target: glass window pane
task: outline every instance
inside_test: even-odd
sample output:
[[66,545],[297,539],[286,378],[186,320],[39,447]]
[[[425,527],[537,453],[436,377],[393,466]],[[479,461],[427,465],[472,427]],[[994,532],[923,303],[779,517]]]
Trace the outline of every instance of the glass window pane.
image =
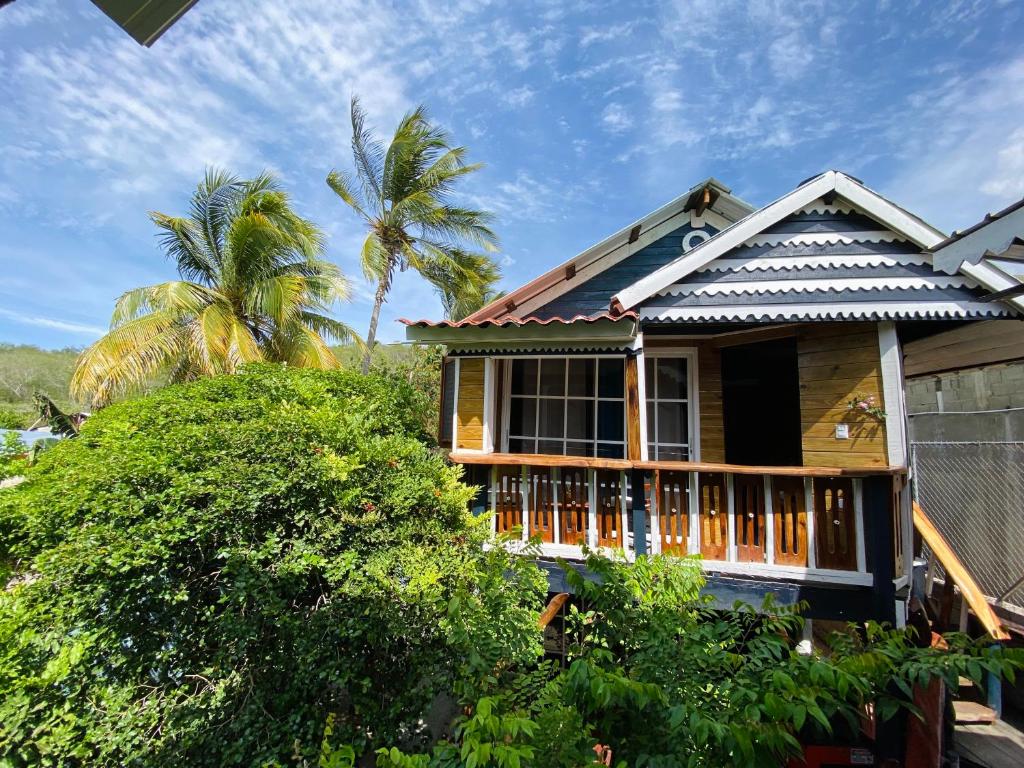
[[538,434],[540,437],[559,438],[564,436],[565,401],[560,399],[539,399],[539,430]]
[[551,440],[538,440],[538,454],[557,455],[563,455],[563,442],[560,440],[555,441]]
[[569,399],[567,403],[567,429],[566,436],[573,439],[594,440],[594,401],[587,400]]
[[648,400],[655,398],[656,388],[655,371],[656,359],[651,357],[645,357],[645,380],[646,396]]
[[531,395],[536,394],[537,388],[537,367],[538,361],[535,359],[516,359],[512,361],[511,384],[511,394]]
[[686,362],[685,358],[658,358],[657,363],[657,393],[658,399],[687,399]]
[[521,454],[526,453],[531,454],[535,453],[535,441],[531,439],[520,439],[510,438],[508,444],[510,453],[517,453]]
[[573,456],[593,456],[593,442],[587,442],[567,441],[565,451],[566,455]]
[[624,360],[620,358],[608,358],[598,360],[598,396],[604,398],[624,398]]
[[659,402],[657,406],[658,432],[657,437],[659,444],[672,443],[688,443],[687,416],[687,404],[671,402],[667,403]]
[[513,397],[510,402],[509,435],[532,436],[536,434],[536,400],[529,398],[521,398]]
[[680,461],[685,461],[689,460],[688,449],[682,447],[668,446],[670,447],[662,446],[658,448],[657,457],[659,460]]
[[612,401],[598,401],[598,416],[597,435],[599,440],[611,440],[624,441],[624,403]]
[[597,456],[604,458],[624,458],[624,447],[622,444],[608,443],[597,443]]
[[562,397],[565,393],[565,358],[549,359],[540,360],[540,394],[545,395]]
[[647,430],[647,439],[652,442],[656,440],[655,425],[655,415],[656,409],[652,401],[647,404],[646,414]]
[[568,392],[569,396],[594,397],[595,359],[580,359],[568,360]]

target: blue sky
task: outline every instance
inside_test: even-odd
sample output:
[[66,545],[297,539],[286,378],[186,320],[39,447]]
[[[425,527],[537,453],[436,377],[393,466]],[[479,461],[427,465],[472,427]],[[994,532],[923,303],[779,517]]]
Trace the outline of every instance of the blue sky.
[[[1024,194],[1024,3],[977,0],[836,2],[793,0],[635,2],[424,2],[202,0],[150,50],[140,47],[86,0],[18,0],[0,12],[0,340],[52,347],[87,345],[105,330],[115,298],[127,288],[174,278],[174,268],[159,251],[147,210],[181,214],[206,165],[219,165],[243,175],[267,168],[279,173],[300,211],[322,225],[330,236],[330,256],[355,278],[354,300],[336,313],[359,329],[366,327],[373,292],[358,275],[359,224],[323,184],[328,170],[349,165],[347,102],[357,92],[381,134],[390,130],[403,112],[421,101],[486,168],[464,187],[465,200],[496,213],[507,289],[512,289],[712,175],[750,202],[763,205],[826,167],[843,169],[945,230],[964,227]],[[382,317],[382,340],[402,339],[398,316],[439,317],[440,307],[428,287],[410,275],[400,275]]]

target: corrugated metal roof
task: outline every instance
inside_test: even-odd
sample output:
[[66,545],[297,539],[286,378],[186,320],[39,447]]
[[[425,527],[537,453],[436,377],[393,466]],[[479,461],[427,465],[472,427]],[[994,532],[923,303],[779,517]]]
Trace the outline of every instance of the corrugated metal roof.
[[975,224],[963,230],[955,231],[948,237],[944,240],[936,244],[929,249],[932,253],[938,251],[997,220],[1019,209],[1024,208],[1024,198],[997,212],[986,214],[982,220]]
[[543,318],[532,316],[521,318],[505,316],[498,320],[486,319],[475,321],[468,319],[459,321],[443,320],[439,321],[399,319],[406,326],[425,328],[497,327],[524,326],[533,324],[542,326],[552,324],[570,325],[576,323],[588,324],[604,320],[616,322],[622,320],[635,320],[639,315],[635,312],[631,311],[615,315],[609,312],[605,312],[589,315],[577,315],[569,318],[557,317]]

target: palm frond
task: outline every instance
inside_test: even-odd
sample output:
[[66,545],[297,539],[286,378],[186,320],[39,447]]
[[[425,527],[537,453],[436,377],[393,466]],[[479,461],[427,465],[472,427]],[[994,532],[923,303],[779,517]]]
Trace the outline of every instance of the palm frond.
[[181,315],[195,314],[217,298],[216,292],[199,284],[187,281],[169,281],[164,283],[132,289],[121,295],[116,302],[111,321],[111,327],[116,328],[145,314],[156,311],[164,311]]
[[151,211],[149,217],[157,227],[164,231],[159,237],[160,246],[168,256],[175,261],[179,274],[187,279],[211,284],[215,280],[220,264],[220,251],[210,249],[206,227],[191,219],[168,216],[159,212]]
[[198,186],[192,197],[191,206],[191,221],[203,234],[206,248],[215,264],[220,262],[223,244],[223,232],[231,218],[242,184],[237,177],[225,171],[214,168],[207,168],[203,181]]
[[155,312],[135,319],[113,330],[89,347],[79,356],[70,384],[71,391],[77,399],[91,401],[95,405],[105,404],[113,398],[138,388],[157,372],[171,364],[185,352],[188,344],[185,329],[178,314],[171,312]]
[[361,198],[360,192],[356,189],[353,179],[345,172],[332,169],[328,174],[326,180],[329,187],[348,205],[352,208],[362,217],[367,220],[371,218],[366,211],[366,207]]
[[351,101],[352,147],[357,175],[363,190],[363,198],[368,202],[373,201],[373,206],[382,208],[384,199],[383,188],[384,147],[374,137],[371,130],[366,126],[366,115],[361,107],[357,96],[353,96]]

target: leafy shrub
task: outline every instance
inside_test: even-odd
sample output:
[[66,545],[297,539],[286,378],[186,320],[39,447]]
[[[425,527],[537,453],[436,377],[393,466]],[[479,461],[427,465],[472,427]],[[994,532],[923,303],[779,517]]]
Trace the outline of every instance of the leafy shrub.
[[594,555],[586,562],[596,580],[584,579],[572,567],[565,570],[577,598],[568,612],[568,667],[508,668],[456,727],[454,739],[436,744],[431,751],[411,754],[396,748],[378,750],[378,764],[388,768],[440,768],[451,766],[514,768],[533,766],[572,768],[594,764],[595,751],[610,751],[614,766],[708,766],[778,766],[800,750],[800,740],[826,738],[846,728],[846,736],[856,733],[865,703],[871,702],[883,721],[912,709],[912,686],[940,677],[955,686],[959,674],[979,681],[986,671],[1010,676],[1023,665],[1020,651],[995,653],[963,636],[949,636],[950,652],[918,647],[911,631],[884,629],[872,623],[864,634],[854,630],[832,636],[829,655],[802,656],[793,649],[803,624],[797,610],[766,603],[761,612],[739,604],[729,611],[712,610],[700,592],[704,577],[693,558],[640,557],[633,565]]
[[0,406],[0,429],[18,430],[27,427],[27,414],[17,411],[10,407]]
[[317,756],[327,715],[332,718],[332,737],[362,753],[388,742],[413,750],[427,744],[430,708],[460,686],[475,691],[498,662],[531,664],[540,652],[536,618],[545,584],[539,571],[497,549],[482,548],[486,530],[465,512],[472,490],[459,482],[459,471],[419,440],[421,428],[413,387],[401,379],[257,366],[240,374],[169,387],[147,397],[109,407],[87,421],[78,437],[42,454],[22,487],[0,493],[0,548],[13,578],[0,599],[0,765],[193,766],[301,764]]
[[26,467],[26,461],[25,457],[28,450],[24,443],[16,432],[5,432],[0,438],[0,480],[11,476],[20,474]]

